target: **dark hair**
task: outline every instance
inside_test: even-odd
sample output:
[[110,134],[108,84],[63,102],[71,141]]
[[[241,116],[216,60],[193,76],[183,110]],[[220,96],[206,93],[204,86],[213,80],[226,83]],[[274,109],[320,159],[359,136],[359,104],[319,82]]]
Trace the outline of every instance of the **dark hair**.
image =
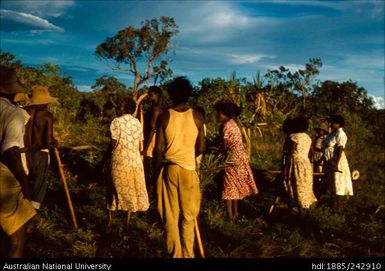
[[342,128],[343,126],[344,128],[345,122],[344,118],[340,115],[332,115],[330,118],[330,122],[333,123],[339,124]]
[[239,116],[241,112],[241,110],[235,103],[231,102],[220,102],[214,105],[214,109],[218,112],[219,112],[225,115],[229,118],[233,118]]
[[286,118],[283,123],[282,128],[282,129],[285,134],[290,135],[293,131],[293,119],[289,118]]
[[306,132],[309,126],[309,122],[307,118],[303,116],[298,116],[292,120],[292,128],[293,126],[292,132],[295,133],[299,133]]
[[148,92],[151,92],[157,94],[160,98],[162,95],[162,91],[160,87],[156,86],[151,86],[148,90]]
[[117,106],[118,108],[122,108],[124,109],[124,113],[128,114],[132,114],[135,112],[136,108],[136,104],[134,100],[132,98],[128,97],[121,97],[117,102]]
[[179,104],[183,103],[188,102],[189,99],[193,91],[192,85],[191,84],[189,80],[185,77],[177,77],[168,85],[167,89],[169,96],[173,103],[174,104]]

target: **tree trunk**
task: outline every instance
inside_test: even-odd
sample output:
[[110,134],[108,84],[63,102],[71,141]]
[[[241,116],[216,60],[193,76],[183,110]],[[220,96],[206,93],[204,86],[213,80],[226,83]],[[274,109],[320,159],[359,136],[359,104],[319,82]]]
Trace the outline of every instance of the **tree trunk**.
[[306,93],[303,85],[301,88],[302,95],[303,97],[302,96],[303,100],[303,111],[307,110],[306,109]]

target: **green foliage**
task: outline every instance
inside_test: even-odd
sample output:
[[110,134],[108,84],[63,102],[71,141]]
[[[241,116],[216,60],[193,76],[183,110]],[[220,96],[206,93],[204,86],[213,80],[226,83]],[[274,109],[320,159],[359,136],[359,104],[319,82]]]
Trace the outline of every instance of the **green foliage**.
[[[384,138],[384,110],[376,110],[366,91],[353,82],[316,81],[322,62],[314,58],[302,69],[295,71],[283,67],[269,72],[265,75],[257,74],[251,83],[233,73],[229,78],[203,78],[196,88],[190,105],[203,107],[206,112],[208,136],[208,151],[203,158],[200,168],[200,178],[203,195],[199,223],[204,246],[208,257],[324,257],[383,256],[384,230],[382,207],[385,203]],[[52,94],[59,97],[60,104],[51,108],[56,118],[55,130],[62,149],[62,156],[80,227],[77,231],[71,229],[66,203],[59,179],[50,175],[49,192],[37,223],[37,228],[27,244],[26,256],[34,257],[164,257],[164,232],[156,211],[154,198],[149,212],[134,215],[128,232],[123,228],[125,214],[116,214],[111,231],[105,228],[105,189],[100,166],[101,160],[108,143],[108,126],[115,113],[115,104],[120,95],[133,95],[126,86],[113,77],[103,76],[97,79],[91,93],[81,93],[75,89],[71,79],[63,76],[58,65],[46,64],[34,68],[25,66],[10,53],[0,51],[0,63],[15,67],[18,73],[28,87],[37,84],[48,85]],[[327,119],[331,114],[340,113],[345,117],[348,140],[346,152],[352,170],[359,169],[361,178],[353,183],[355,195],[346,202],[346,211],[342,214],[335,214],[325,203],[311,211],[306,221],[293,214],[289,213],[286,206],[278,205],[272,214],[267,215],[267,211],[274,200],[273,187],[263,191],[256,197],[244,199],[240,204],[241,219],[235,224],[227,222],[225,209],[220,199],[221,174],[226,158],[219,152],[218,127],[212,105],[221,100],[229,100],[235,102],[243,109],[239,121],[243,127],[250,128],[252,153],[250,160],[252,167],[259,170],[278,169],[284,137],[280,127],[286,117],[304,113],[311,117],[312,123]],[[160,58],[168,47],[170,39],[175,35],[176,24],[172,21],[145,21],[140,29],[131,28],[105,41],[111,44],[124,36],[131,49],[117,58],[121,45],[99,48],[100,54],[107,58],[113,58],[122,64],[129,64],[131,55],[136,57],[136,61],[151,54]],[[95,148],[80,151],[62,147],[90,144]],[[256,176],[257,184],[265,183],[273,185],[273,177]],[[157,64],[164,66],[151,75],[162,77],[161,73],[168,66],[160,60]],[[146,90],[138,88],[138,95]],[[167,95],[163,101],[167,105]],[[155,33],[155,39],[149,37]],[[267,125],[258,125],[260,121]]]
[[[152,78],[154,78],[155,84],[158,77],[163,80],[173,72],[168,67],[169,62],[165,59],[160,59],[161,56],[167,54],[170,48],[171,38],[178,33],[178,27],[174,19],[170,17],[163,16],[158,19],[146,20],[142,23],[141,28],[135,28],[131,26],[119,31],[115,36],[107,38],[104,42],[97,46],[95,51],[96,55],[106,59],[114,59],[119,69],[121,64],[127,64],[129,67],[129,71],[134,77],[134,84],[133,89],[135,98],[140,86]],[[144,60],[145,64],[145,71],[140,72],[139,67],[139,62]]]

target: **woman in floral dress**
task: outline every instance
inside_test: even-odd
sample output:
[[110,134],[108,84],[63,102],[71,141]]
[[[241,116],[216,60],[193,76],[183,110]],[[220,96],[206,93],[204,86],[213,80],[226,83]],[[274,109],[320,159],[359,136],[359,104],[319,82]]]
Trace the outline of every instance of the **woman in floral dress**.
[[240,114],[240,110],[234,103],[219,103],[214,106],[218,114],[217,116],[218,120],[222,125],[221,133],[224,147],[229,157],[227,164],[224,170],[224,174],[222,194],[222,198],[225,202],[229,219],[233,221],[237,219],[238,215],[238,201],[250,195],[259,193],[258,192],[251,168],[250,167],[245,147],[243,144],[241,131],[234,119],[236,117]]
[[149,207],[149,202],[146,188],[144,171],[139,149],[140,143],[143,139],[143,132],[141,124],[138,119],[134,118],[131,114],[135,111],[136,105],[132,99],[122,99],[117,106],[117,116],[112,122],[110,127],[112,152],[111,163],[112,192],[107,203],[108,215],[108,224],[111,225],[112,219],[111,211],[123,210],[127,212],[127,227],[128,225],[131,212],[146,211]]
[[317,201],[313,191],[313,170],[309,155],[312,143],[311,138],[305,133],[308,128],[308,120],[303,117],[298,117],[292,120],[292,132],[289,137],[289,153],[287,159],[291,161],[284,166],[284,173],[286,185],[286,190],[289,196],[299,208],[300,212],[312,206]]

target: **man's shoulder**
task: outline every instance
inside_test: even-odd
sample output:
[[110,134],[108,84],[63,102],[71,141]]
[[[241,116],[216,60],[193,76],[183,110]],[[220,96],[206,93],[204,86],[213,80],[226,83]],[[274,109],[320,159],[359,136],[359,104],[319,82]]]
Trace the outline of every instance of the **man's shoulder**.
[[194,118],[198,119],[199,120],[203,121],[204,117],[203,119],[203,114],[197,110],[193,109],[191,110],[193,110],[193,114]]
[[1,105],[2,107],[2,111],[1,109],[2,114],[5,114],[2,116],[6,116],[4,118],[2,117],[3,120],[12,121],[22,121],[24,124],[24,114],[22,109],[13,105],[14,104],[12,104],[5,103]]

